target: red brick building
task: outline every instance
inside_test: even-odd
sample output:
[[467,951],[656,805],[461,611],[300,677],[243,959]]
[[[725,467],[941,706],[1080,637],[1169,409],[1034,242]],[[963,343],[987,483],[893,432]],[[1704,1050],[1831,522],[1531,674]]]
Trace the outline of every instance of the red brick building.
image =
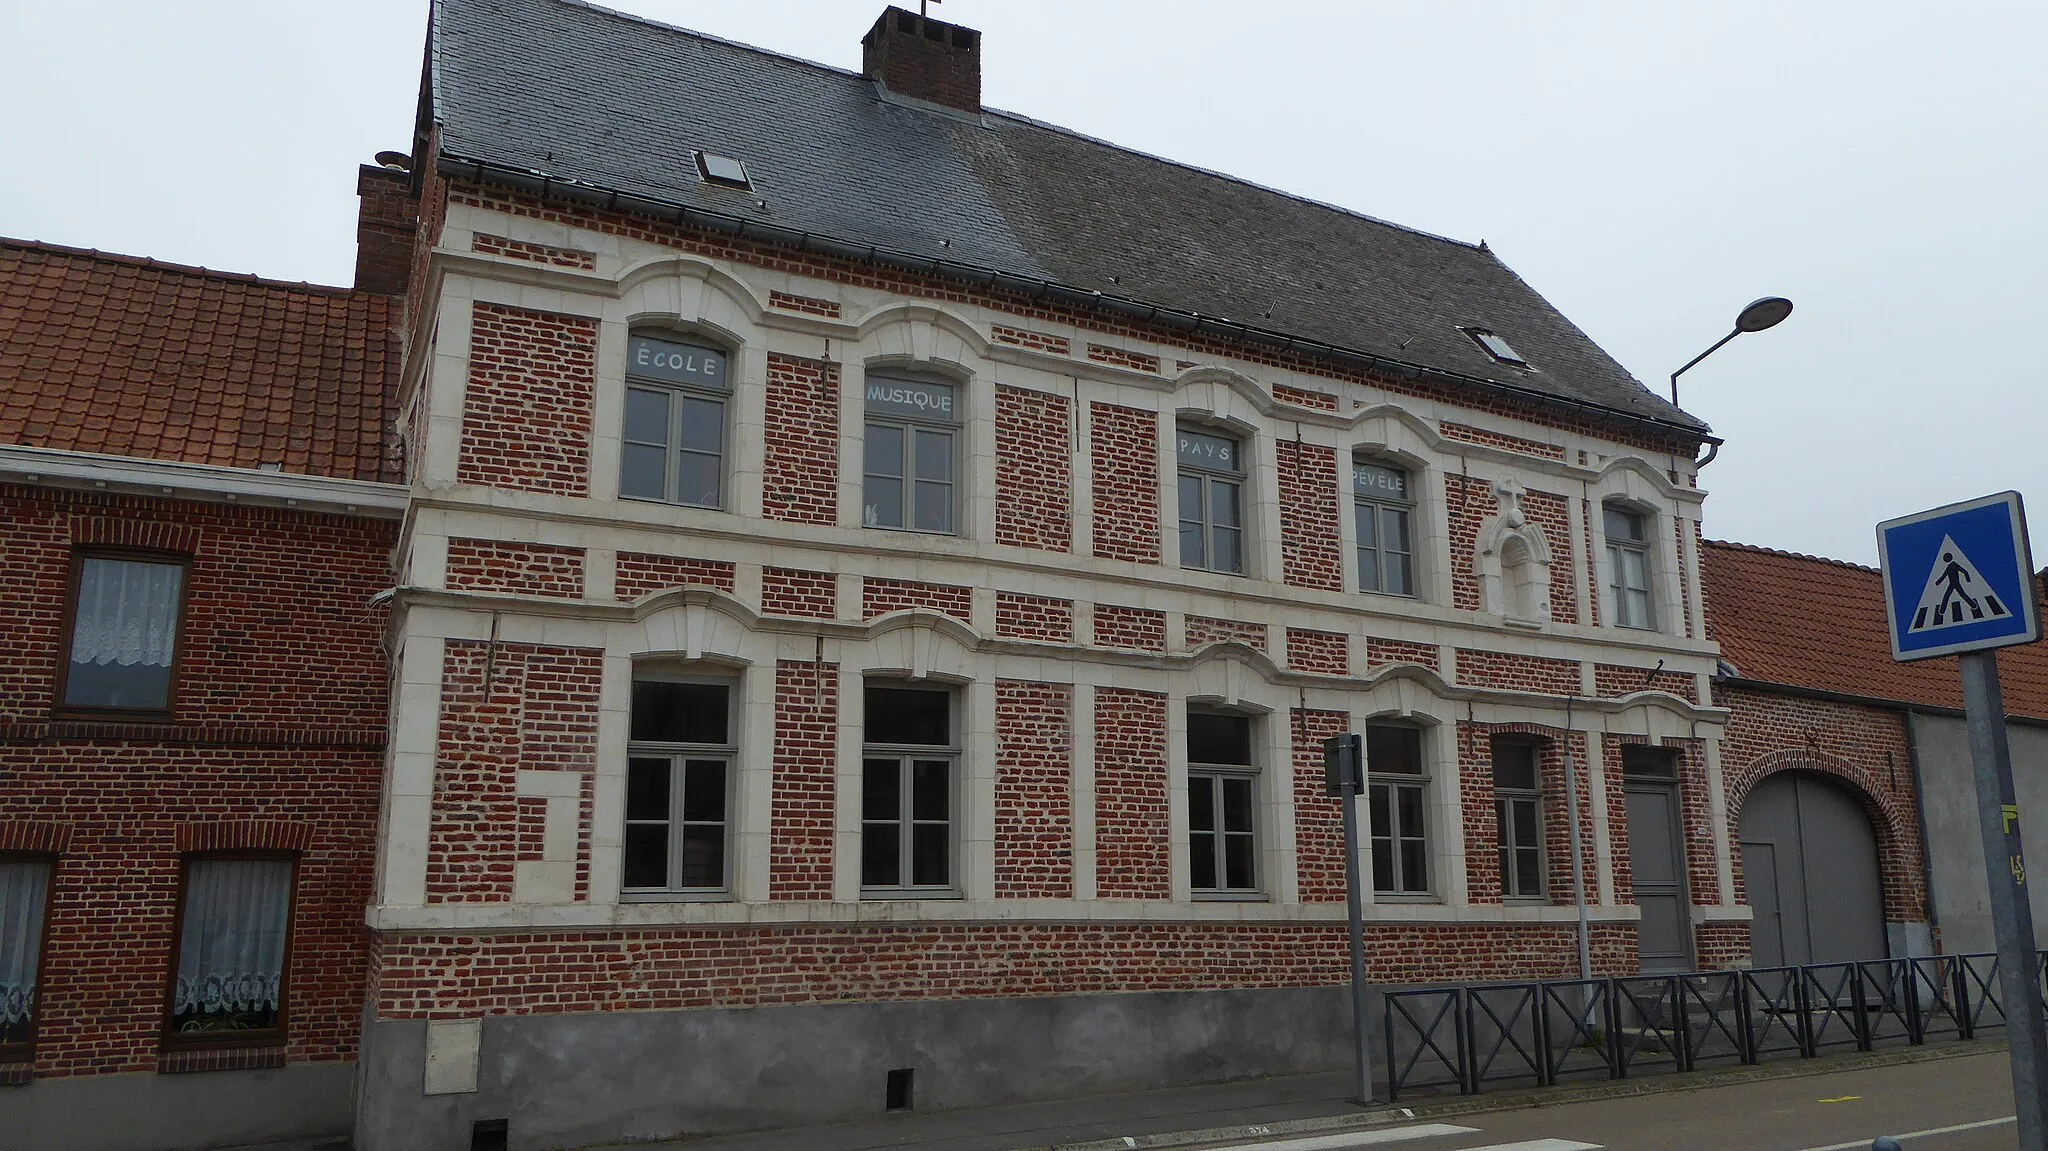
[[557,1147],[1322,1068],[1348,1059],[1340,811],[1321,785],[1321,740],[1351,730],[1367,736],[1371,975],[1379,982],[1574,975],[1679,967],[1737,957],[1749,912],[1738,902],[1698,563],[1703,425],[1646,390],[1487,251],[1132,152],[980,105],[980,33],[891,8],[867,35],[865,73],[847,73],[563,0],[438,3],[411,169],[420,206],[398,424],[412,483],[392,619],[393,699],[357,1132],[361,1147],[450,1145],[506,1122],[515,1146]]
[[9,654],[0,667],[0,1113],[8,1146],[84,1148],[202,1147],[346,1132],[359,1034],[387,701],[383,592],[404,503],[398,459],[388,450],[399,302],[387,292],[311,287],[22,241],[0,240],[0,562],[10,593],[0,605]]

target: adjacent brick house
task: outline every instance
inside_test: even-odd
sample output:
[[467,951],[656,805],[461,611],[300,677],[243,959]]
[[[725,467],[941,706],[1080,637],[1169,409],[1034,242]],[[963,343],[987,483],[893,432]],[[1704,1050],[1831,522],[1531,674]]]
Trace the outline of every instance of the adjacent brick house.
[[[1137,154],[979,105],[980,34],[891,8],[868,34],[866,75],[849,74],[563,0],[437,4],[412,168],[419,209],[400,422],[412,489],[392,625],[394,692],[357,1137],[364,1148],[449,1144],[508,1120],[516,1144],[543,1147],[846,1118],[902,1102],[941,1107],[1331,1066],[1346,1059],[1339,807],[1321,791],[1321,740],[1363,730],[1371,746],[1371,971],[1378,982],[1575,973],[1582,890],[1591,967],[1605,973],[1731,957],[1733,847],[1721,806],[1724,730],[1698,578],[1700,424],[1642,387],[1486,251]],[[612,129],[623,109],[648,109],[629,140]]]
[[387,706],[382,606],[405,493],[388,443],[399,302],[386,292],[309,287],[22,241],[0,240],[0,562],[9,592],[0,609],[9,655],[0,665],[0,1105],[7,1145],[79,1148],[213,1146],[347,1131],[369,940],[361,910],[370,897]]

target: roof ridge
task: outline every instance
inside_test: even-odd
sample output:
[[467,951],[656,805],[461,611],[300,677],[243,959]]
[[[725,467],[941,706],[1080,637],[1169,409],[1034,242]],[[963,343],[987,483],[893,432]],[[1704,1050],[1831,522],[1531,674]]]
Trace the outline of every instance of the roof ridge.
[[1882,569],[1852,561],[1727,540],[1706,539],[1702,541],[1706,546],[1815,562],[1879,575]]
[[223,271],[202,266],[163,261],[153,258],[0,235],[0,247],[39,252],[102,263],[144,268],[177,274],[336,297],[376,296],[376,293],[362,293],[351,287],[274,279],[247,273]]

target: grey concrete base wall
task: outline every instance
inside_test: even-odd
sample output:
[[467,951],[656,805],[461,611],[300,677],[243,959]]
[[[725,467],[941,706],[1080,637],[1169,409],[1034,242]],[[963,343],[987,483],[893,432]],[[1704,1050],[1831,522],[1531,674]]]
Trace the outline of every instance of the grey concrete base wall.
[[346,1137],[350,1129],[354,1063],[306,1063],[276,1069],[172,1074],[136,1073],[39,1079],[22,1086],[0,1088],[0,1148],[78,1151],[196,1151],[256,1143]]
[[1352,1059],[1348,989],[1312,988],[492,1017],[483,1020],[476,1093],[424,1095],[425,1023],[420,1021],[373,1021],[365,1034],[356,1135],[358,1151],[455,1151],[468,1147],[472,1122],[506,1118],[514,1151],[549,1151],[581,1145],[790,1127],[880,1117],[887,1071],[913,1068],[916,1111],[1066,1098],[1349,1067]]
[[[1915,714],[1911,726],[1919,768],[1926,847],[1931,868],[1933,913],[1945,952],[1988,952],[1995,949],[1988,904],[1988,890],[1967,726],[1962,718]],[[2024,849],[2029,862],[2031,902],[2037,933],[2048,929],[2048,882],[2038,881],[2048,875],[2048,729],[2011,724],[2008,731]]]

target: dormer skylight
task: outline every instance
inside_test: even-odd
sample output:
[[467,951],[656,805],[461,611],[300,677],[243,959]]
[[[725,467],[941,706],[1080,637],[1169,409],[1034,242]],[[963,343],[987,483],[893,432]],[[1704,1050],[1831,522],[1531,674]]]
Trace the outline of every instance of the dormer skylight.
[[1502,337],[1488,330],[1475,328],[1464,329],[1495,361],[1520,367],[1527,367],[1527,361]]
[[701,178],[704,182],[751,191],[751,182],[744,163],[736,158],[698,150],[695,155]]

